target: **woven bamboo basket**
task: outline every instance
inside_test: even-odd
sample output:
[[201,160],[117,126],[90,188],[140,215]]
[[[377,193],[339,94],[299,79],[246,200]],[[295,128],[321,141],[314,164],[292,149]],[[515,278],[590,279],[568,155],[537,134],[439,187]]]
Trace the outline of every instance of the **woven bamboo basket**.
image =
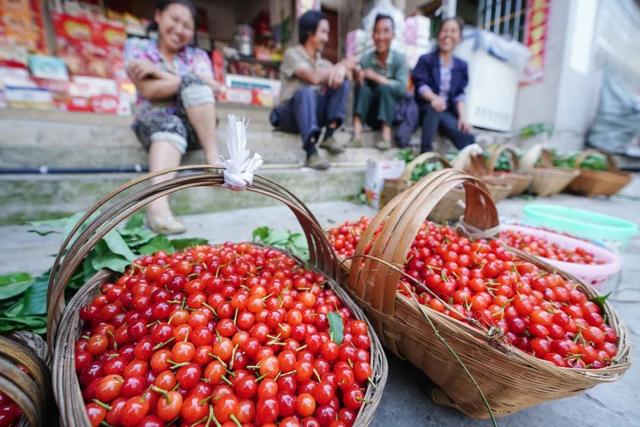
[[465,162],[464,172],[479,179],[487,185],[490,194],[494,203],[496,203],[508,197],[512,191],[512,184],[510,179],[506,176],[502,174],[495,174],[490,172],[485,163],[482,155],[474,155],[467,152],[466,154],[468,157]]
[[[40,336],[25,332],[20,332],[5,336],[0,336],[0,390],[10,398],[21,408],[23,415],[17,425],[22,427],[31,426],[42,426],[51,425],[50,420],[52,413],[51,377],[45,360],[47,356],[46,345]],[[17,366],[22,365],[29,373],[27,374]]]
[[491,153],[487,161],[487,167],[489,171],[494,171],[501,154],[505,152],[509,154],[511,166],[511,172],[492,172],[495,174],[506,177],[507,181],[512,185],[511,191],[507,197],[515,197],[525,192],[531,183],[532,177],[528,174],[516,172],[519,170],[519,159],[514,147],[509,144],[503,144],[496,147]]
[[[410,187],[414,184],[411,180],[412,174],[416,167],[426,162],[436,161],[441,163],[444,168],[451,168],[451,165],[444,156],[436,152],[427,152],[419,155],[406,166],[405,170],[400,178],[391,180],[385,180],[384,186],[381,195],[381,208],[397,195]],[[429,220],[439,222],[457,221],[464,211],[464,191],[461,187],[453,190],[445,197],[438,204],[430,214]]]
[[[48,296],[48,343],[55,343],[53,354],[53,390],[58,406],[61,424],[69,427],[90,425],[84,407],[80,386],[74,367],[74,355],[75,343],[83,330],[78,310],[93,299],[101,285],[113,277],[110,271],[100,271],[83,286],[66,305],[64,298],[64,291],[73,274],[88,253],[103,236],[132,214],[153,200],[185,188],[200,187],[224,187],[223,170],[202,165],[198,166],[184,166],[144,176],[121,186],[102,199],[85,214],[65,240],[53,264]],[[309,245],[310,261],[306,266],[325,276],[328,284],[352,311],[355,317],[368,322],[364,314],[337,282],[341,275],[340,268],[334,253],[319,224],[309,209],[289,191],[272,181],[256,175],[246,190],[275,199],[290,208],[300,223]],[[357,416],[357,424],[369,425],[380,401],[388,373],[388,367],[384,351],[370,323],[372,383],[367,389],[365,398],[368,403],[362,406]],[[155,184],[147,185],[152,178],[178,171],[191,173]],[[93,216],[86,228],[81,229],[81,224]]]
[[632,175],[628,172],[624,172],[619,170],[615,161],[610,154],[594,150],[585,150],[580,154],[576,160],[576,168],[580,168],[580,164],[591,155],[595,154],[604,155],[607,160],[608,170],[604,171],[591,170],[587,169],[580,169],[580,173],[570,184],[566,189],[570,192],[583,195],[590,197],[602,195],[609,196],[616,194],[631,181]]
[[[605,304],[605,312],[610,325],[618,332],[618,352],[611,366],[598,370],[561,368],[493,339],[490,333],[452,318],[421,305],[397,292],[402,267],[406,262],[410,247],[422,223],[436,204],[451,190],[462,184],[466,192],[465,223],[484,231],[498,226],[497,210],[481,181],[454,169],[446,169],[431,174],[387,204],[376,216],[362,235],[349,268],[348,283],[350,292],[369,317],[385,347],[401,358],[408,360],[422,370],[442,391],[439,398],[446,397],[447,403],[473,418],[488,418],[490,414],[483,400],[483,394],[494,416],[503,416],[546,401],[572,396],[603,382],[616,381],[630,366],[629,347],[625,328],[611,306]],[[553,267],[526,253],[518,252],[519,256],[549,271],[556,271]],[[565,273],[557,272],[574,281],[590,296],[598,295],[592,287]],[[371,251],[364,256],[364,248],[372,242]],[[375,231],[382,226],[378,236],[372,241]],[[460,357],[461,364],[454,358],[452,350]],[[463,363],[470,375],[460,368]]]
[[531,173],[532,179],[529,190],[533,194],[543,197],[547,197],[555,195],[563,191],[574,179],[580,172],[576,170],[554,167],[551,153],[547,150],[534,147],[530,151],[539,150],[539,156],[533,163],[538,165],[526,171]]

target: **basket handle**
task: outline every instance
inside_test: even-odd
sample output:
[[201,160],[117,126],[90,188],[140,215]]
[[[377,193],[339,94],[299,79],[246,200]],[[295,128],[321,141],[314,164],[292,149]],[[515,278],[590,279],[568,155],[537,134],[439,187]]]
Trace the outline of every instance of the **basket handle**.
[[488,170],[482,157],[482,155],[476,154],[468,154],[468,159],[469,161],[467,166],[464,171],[470,175],[476,177],[482,177],[490,174],[492,172]]
[[592,149],[586,149],[579,154],[576,158],[575,163],[577,168],[579,169],[581,164],[591,155],[597,155],[604,156],[607,161],[607,166],[609,171],[617,171],[619,170],[617,166],[616,162],[612,155],[606,152],[598,150]]
[[369,255],[374,258],[382,259],[401,268],[405,265],[409,250],[424,220],[438,203],[450,191],[462,184],[465,189],[466,206],[463,220],[478,229],[485,230],[496,227],[499,223],[497,211],[485,184],[477,178],[455,169],[444,169],[428,175],[413,186],[390,201],[373,219],[363,234],[356,248],[354,260],[351,264],[348,280],[348,285],[353,293],[371,304],[372,308],[386,315],[393,315],[395,311],[395,298],[401,273],[368,258],[363,261],[358,260],[364,253],[365,248],[372,240],[377,229],[382,227],[371,248]]
[[492,152],[487,161],[486,165],[490,173],[494,171],[499,158],[503,152],[507,152],[510,156],[511,162],[512,172],[516,172],[519,168],[519,158],[517,154],[516,150],[514,146],[510,144],[501,144],[496,147]]
[[[65,305],[64,298],[64,290],[75,272],[89,252],[93,249],[100,239],[124,220],[155,199],[186,188],[201,187],[225,187],[223,168],[214,168],[208,165],[178,167],[149,174],[124,184],[102,199],[88,211],[65,240],[54,262],[51,272],[48,291],[48,320],[47,341],[51,347],[54,342]],[[255,174],[253,184],[245,190],[267,196],[280,202],[289,207],[298,220],[307,239],[310,255],[310,264],[322,271],[332,278],[337,279],[340,274],[340,268],[337,258],[318,221],[308,208],[293,194],[278,184],[266,178]],[[173,173],[178,171],[187,171],[193,173],[184,176],[180,176],[147,186],[118,199],[121,194],[154,178]],[[82,222],[90,221],[87,227],[81,231]]]
[[436,160],[440,162],[445,168],[450,168],[452,167],[446,158],[439,153],[435,152],[426,152],[419,155],[409,163],[407,165],[401,177],[404,181],[409,181],[413,172],[417,166],[424,163],[429,161]]

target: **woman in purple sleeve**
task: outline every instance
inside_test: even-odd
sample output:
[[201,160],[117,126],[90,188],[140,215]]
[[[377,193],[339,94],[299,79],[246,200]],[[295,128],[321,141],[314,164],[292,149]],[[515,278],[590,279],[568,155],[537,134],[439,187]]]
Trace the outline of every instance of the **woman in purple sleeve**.
[[[149,168],[151,172],[178,166],[186,150],[202,147],[207,164],[219,164],[219,156],[215,132],[216,122],[214,94],[225,88],[214,80],[211,61],[206,52],[192,46],[195,29],[196,10],[191,0],[163,0],[157,2],[154,20],[150,26],[150,31],[157,31],[158,39],[128,40],[125,49],[126,71],[136,87],[138,95],[135,120],[133,128],[140,142],[149,153]],[[158,233],[171,234],[185,232],[185,226],[172,215],[167,195],[150,203],[147,208],[147,221],[150,228]],[[170,177],[155,179],[154,184]]]
[[475,138],[470,132],[470,126],[464,119],[464,111],[465,91],[468,81],[468,70],[467,63],[453,55],[454,48],[460,42],[464,23],[459,17],[451,17],[443,20],[437,34],[437,46],[435,50],[420,57],[414,69],[412,76],[415,89],[415,96],[420,112],[420,121],[422,129],[421,144],[421,152],[431,151],[433,138],[438,130],[453,142],[457,149],[461,149],[475,142]]

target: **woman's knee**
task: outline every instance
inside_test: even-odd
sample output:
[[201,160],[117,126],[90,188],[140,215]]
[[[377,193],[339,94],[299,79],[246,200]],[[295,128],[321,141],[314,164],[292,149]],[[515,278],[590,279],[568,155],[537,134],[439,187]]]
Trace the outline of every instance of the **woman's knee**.
[[207,104],[215,104],[215,98],[212,89],[199,77],[193,74],[187,74],[182,77],[180,88],[180,97],[185,108],[189,108]]

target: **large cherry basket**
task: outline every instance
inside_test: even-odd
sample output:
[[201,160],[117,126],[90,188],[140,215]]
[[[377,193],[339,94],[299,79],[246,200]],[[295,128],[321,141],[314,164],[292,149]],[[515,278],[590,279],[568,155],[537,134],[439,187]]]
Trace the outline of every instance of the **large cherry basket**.
[[[54,394],[58,406],[61,424],[68,427],[77,426],[90,426],[85,410],[79,383],[74,366],[74,346],[82,331],[82,322],[79,316],[80,308],[90,302],[98,291],[100,286],[113,278],[113,273],[105,270],[98,273],[80,288],[69,302],[65,303],[64,292],[75,271],[98,241],[117,225],[155,199],[183,189],[197,187],[217,187],[224,191],[233,191],[225,188],[223,170],[202,165],[198,166],[184,166],[147,175],[123,185],[102,199],[88,211],[64,241],[52,269],[48,297],[48,343],[53,346],[53,365],[52,369]],[[305,266],[325,276],[328,285],[352,312],[355,318],[368,322],[364,314],[339,285],[340,266],[322,229],[310,210],[289,191],[269,179],[256,175],[246,190],[269,197],[287,206],[296,217],[308,241],[310,260]],[[357,414],[356,425],[369,425],[382,396],[388,373],[388,364],[380,343],[369,323],[371,346],[371,364],[373,373],[365,394],[365,403]],[[148,185],[152,178],[183,171],[183,174],[159,183]]]
[[[433,208],[451,191],[463,184],[466,194],[466,206],[463,220],[469,229],[490,230],[499,226],[497,211],[485,186],[480,180],[455,169],[445,169],[430,174],[388,203],[373,219],[361,237],[353,257],[345,263],[348,267],[348,284],[350,293],[369,317],[385,347],[399,357],[409,361],[420,369],[439,387],[440,400],[474,418],[490,418],[489,405],[493,416],[503,416],[546,401],[575,395],[600,383],[618,380],[630,366],[629,346],[625,328],[612,307],[605,302],[604,311],[609,323],[618,333],[618,352],[610,366],[600,369],[583,369],[561,368],[547,361],[535,357],[496,339],[491,333],[433,310],[398,292],[403,267],[406,263],[410,248],[421,226]],[[517,255],[547,271],[557,271],[555,268],[530,255],[517,251]],[[578,283],[580,288],[590,297],[598,295],[594,288],[565,273],[558,271],[564,277]]]

